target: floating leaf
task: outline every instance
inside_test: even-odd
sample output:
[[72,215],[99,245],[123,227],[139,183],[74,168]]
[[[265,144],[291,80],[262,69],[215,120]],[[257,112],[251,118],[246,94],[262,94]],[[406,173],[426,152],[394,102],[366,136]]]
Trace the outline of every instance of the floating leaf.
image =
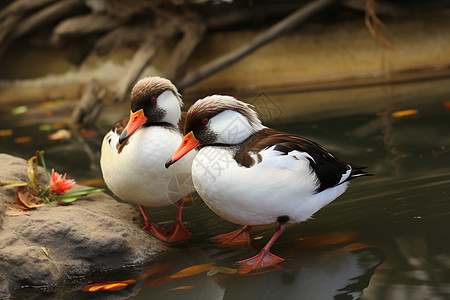
[[11,129],[3,129],[5,130],[0,130],[0,136],[9,136],[13,134],[13,130]]
[[106,290],[112,291],[122,289],[126,287],[131,284],[135,284],[137,280],[131,279],[130,280],[118,281],[107,281],[100,283],[96,283],[85,286],[82,290],[85,292],[96,292]]
[[198,287],[195,285],[192,285],[188,286],[181,286],[167,290],[167,291],[182,290],[192,289]]
[[174,280],[175,279],[165,276],[145,283],[146,286],[155,287],[165,284]]
[[323,259],[329,259],[330,256],[339,254],[346,253],[363,249],[373,247],[373,246],[367,244],[361,243],[353,243],[351,244],[346,246],[342,248],[338,249],[328,252],[321,257]]
[[450,110],[450,101],[445,101],[443,104],[446,109]]
[[22,114],[26,112],[27,112],[28,108],[27,106],[23,105],[24,106],[19,106],[14,108],[11,110],[11,114],[14,115]]
[[397,111],[392,113],[391,116],[397,118],[409,116],[414,116],[418,115],[419,111],[420,110],[414,109],[407,109],[409,110],[405,110]]
[[52,128],[55,129],[61,129],[67,126],[67,123],[63,122],[60,122],[52,124]]
[[357,233],[353,232],[333,232],[314,236],[302,237],[298,239],[298,242],[302,248],[316,248],[325,247],[338,244],[351,242],[353,240],[357,237]]
[[139,279],[141,280],[152,276],[158,273],[160,273],[167,270],[170,266],[170,264],[160,264],[155,266],[146,272],[145,274],[141,275]]
[[52,125],[48,124],[43,124],[39,126],[39,130],[42,131],[51,131],[52,129]]
[[227,267],[218,266],[220,267],[217,267],[218,272],[225,274],[234,274],[238,272],[240,270],[236,269]]
[[217,274],[218,273],[219,273],[218,269],[212,269],[208,271],[206,275],[209,276],[213,276]]
[[71,133],[66,129],[60,129],[55,132],[47,136],[51,140],[65,140],[70,139],[71,135]]
[[91,137],[99,135],[98,134],[98,132],[94,130],[90,130],[84,129],[82,130],[81,131],[81,135],[83,138],[87,138]]
[[32,139],[32,138],[28,136],[23,136],[25,137],[20,137],[16,138],[13,140],[15,144],[16,143],[26,143],[31,141]]
[[189,267],[182,270],[168,277],[173,278],[181,278],[196,275],[205,271],[212,270],[210,269],[215,269],[214,263],[209,263],[205,264],[202,264]]

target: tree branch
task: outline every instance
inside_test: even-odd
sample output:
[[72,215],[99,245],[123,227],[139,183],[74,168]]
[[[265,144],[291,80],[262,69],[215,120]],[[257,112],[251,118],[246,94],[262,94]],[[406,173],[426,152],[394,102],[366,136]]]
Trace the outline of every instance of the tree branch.
[[234,51],[216,59],[183,78],[177,86],[181,89],[194,84],[208,76],[209,76],[234,63],[250,53],[273,40],[285,32],[289,30],[318,12],[324,9],[334,2],[336,0],[318,0],[316,1],[312,1],[305,6],[297,10],[293,13],[271,27],[267,30],[256,36],[253,40]]
[[169,79],[177,86],[177,81],[181,79],[185,75],[189,59],[194,51],[197,45],[202,41],[206,28],[205,24],[198,20],[193,21],[184,23],[181,29],[184,33],[182,39],[178,43],[175,49],[173,50],[171,58],[166,67],[165,73],[165,77]]

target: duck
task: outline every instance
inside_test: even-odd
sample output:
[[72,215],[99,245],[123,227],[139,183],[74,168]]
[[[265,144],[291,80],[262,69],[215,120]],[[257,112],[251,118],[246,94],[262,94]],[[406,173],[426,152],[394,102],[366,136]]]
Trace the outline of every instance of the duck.
[[186,113],[185,135],[180,145],[165,165],[169,168],[195,149],[199,149],[192,165],[192,179],[196,191],[210,209],[223,219],[244,226],[239,230],[214,237],[213,240],[221,242],[223,246],[250,242],[249,233],[252,226],[272,224],[279,223],[274,234],[258,254],[253,257],[237,262],[242,271],[249,271],[274,265],[286,260],[271,253],[270,248],[285,230],[287,224],[303,222],[311,218],[313,214],[345,192],[351,180],[369,174],[364,171],[365,167],[343,162],[316,142],[264,126],[250,105],[231,96],[221,95],[212,95],[196,101]]
[[[115,122],[110,130],[105,135],[102,142],[100,164],[103,177],[108,188],[118,197],[124,201],[136,203],[139,207],[145,221],[145,225],[142,229],[151,235],[168,242],[173,242],[185,240],[192,235],[182,224],[182,210],[184,202],[184,197],[194,191],[191,175],[192,163],[196,153],[192,152],[181,160],[179,165],[172,169],[165,168],[166,161],[177,148],[183,137],[185,115],[181,110],[183,102],[177,89],[171,81],[161,77],[155,76],[143,78],[136,83],[132,89],[130,96],[131,111],[129,116]],[[146,211],[145,207],[160,207],[174,204],[179,208],[176,218],[172,226],[167,230],[157,225],[151,220]]]

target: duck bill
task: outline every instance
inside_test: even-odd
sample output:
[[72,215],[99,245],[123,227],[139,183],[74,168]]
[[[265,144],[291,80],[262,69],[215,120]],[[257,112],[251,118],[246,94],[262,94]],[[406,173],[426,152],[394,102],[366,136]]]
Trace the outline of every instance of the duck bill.
[[130,112],[130,117],[128,122],[122,133],[119,138],[119,143],[121,144],[131,135],[140,127],[148,121],[148,119],[144,114],[143,109],[141,109],[135,112]]
[[192,131],[185,135],[185,136],[182,141],[180,146],[178,148],[173,154],[171,159],[165,164],[166,168],[167,168],[192,150],[200,146],[201,142],[197,139],[196,138]]

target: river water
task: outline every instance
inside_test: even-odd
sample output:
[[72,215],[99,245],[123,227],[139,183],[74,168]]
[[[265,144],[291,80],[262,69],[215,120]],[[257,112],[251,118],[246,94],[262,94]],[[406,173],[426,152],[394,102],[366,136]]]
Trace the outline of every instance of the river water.
[[[273,253],[288,260],[277,267],[261,272],[242,274],[235,273],[233,262],[255,255],[271,236],[276,226],[255,227],[251,233],[254,240],[251,246],[219,248],[207,238],[239,228],[213,214],[195,194],[186,204],[183,217],[187,228],[195,234],[189,241],[188,249],[183,243],[172,246],[178,250],[156,264],[88,280],[92,283],[107,280],[137,279],[137,283],[118,291],[105,291],[94,293],[71,291],[71,297],[78,299],[355,299],[450,299],[450,93],[430,93],[405,97],[399,102],[393,102],[376,111],[350,111],[347,116],[313,118],[286,123],[274,121],[274,128],[315,140],[344,161],[365,165],[374,176],[354,180],[345,194],[315,214],[314,218],[304,223],[289,226],[272,248]],[[28,108],[27,115],[10,113],[14,107],[1,107],[0,127],[4,134],[0,138],[0,151],[27,158],[37,149],[45,149],[47,163],[62,172],[67,172],[80,182],[99,178],[98,158],[102,135],[107,129],[107,121],[127,112],[109,108],[100,123],[99,135],[86,133],[86,144],[76,140],[48,140],[48,134],[58,131],[58,123],[69,115],[55,113],[42,116],[41,106]],[[151,210],[150,216],[162,226],[169,225],[176,213],[174,206]],[[190,266],[189,272],[174,279],[172,275]],[[450,86],[450,80],[446,79],[436,83]]]

